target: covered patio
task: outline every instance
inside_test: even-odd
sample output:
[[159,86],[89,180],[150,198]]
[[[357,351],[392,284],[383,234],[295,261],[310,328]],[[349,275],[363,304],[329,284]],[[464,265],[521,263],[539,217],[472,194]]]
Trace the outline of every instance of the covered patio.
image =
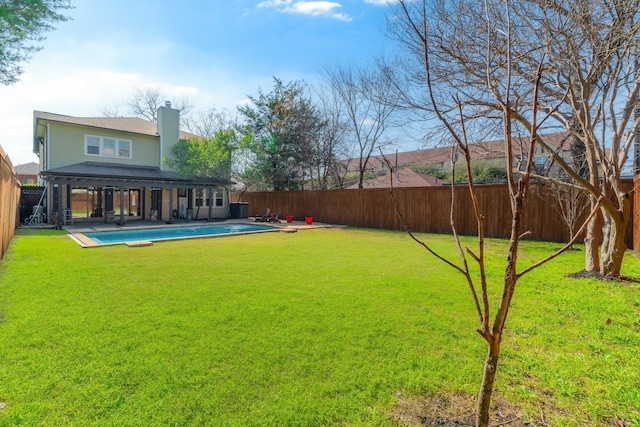
[[58,227],[76,223],[116,223],[123,226],[129,221],[162,221],[169,223],[182,219],[205,219],[209,221],[228,218],[229,212],[229,204],[226,188],[231,182],[214,179],[183,179],[174,171],[163,171],[158,168],[91,162],[76,164],[43,171],[41,175],[47,183],[48,194],[47,201],[47,218]]

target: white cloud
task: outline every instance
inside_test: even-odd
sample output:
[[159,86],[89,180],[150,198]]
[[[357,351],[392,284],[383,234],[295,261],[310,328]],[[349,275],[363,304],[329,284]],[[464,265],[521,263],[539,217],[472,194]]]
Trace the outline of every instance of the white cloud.
[[14,165],[26,163],[37,159],[31,151],[31,145],[33,129],[33,110],[39,110],[68,115],[87,116],[99,115],[101,108],[117,101],[133,85],[141,83],[141,74],[121,73],[89,68],[74,68],[62,74],[49,74],[46,69],[38,70],[24,74],[19,82],[11,86],[0,87],[0,97],[5,100],[0,106],[1,145],[8,154]]
[[384,6],[392,4],[398,3],[398,0],[364,0],[365,2],[366,3],[376,5]]
[[292,3],[293,0],[267,0],[269,1],[264,1],[258,4],[258,7],[273,7],[286,6]]
[[[16,84],[9,86],[0,86],[0,135],[0,144],[15,165],[38,161],[36,155],[32,153],[33,121],[33,111],[37,110],[80,117],[101,116],[103,110],[116,108],[118,113],[124,115],[130,114],[124,102],[131,98],[132,88],[158,88],[168,98],[177,102],[187,98],[194,106],[196,111],[212,108],[235,110],[236,106],[246,104],[246,93],[258,87],[268,87],[271,83],[271,76],[244,76],[239,79],[229,73],[220,70],[192,68],[189,75],[177,75],[170,69],[165,73],[158,73],[157,68],[146,69],[135,67],[135,71],[122,70],[111,64],[98,64],[94,67],[85,65],[83,60],[73,62],[65,60],[57,62],[52,57],[42,54],[26,67],[27,71]],[[79,56],[85,59],[89,54]]]
[[329,1],[298,1],[294,3],[293,0],[270,0],[268,1],[264,1],[258,4],[258,7],[269,7],[277,9],[282,12],[302,14],[312,16],[326,16],[347,22],[352,20],[348,14],[336,12],[336,9],[343,7],[340,3]]

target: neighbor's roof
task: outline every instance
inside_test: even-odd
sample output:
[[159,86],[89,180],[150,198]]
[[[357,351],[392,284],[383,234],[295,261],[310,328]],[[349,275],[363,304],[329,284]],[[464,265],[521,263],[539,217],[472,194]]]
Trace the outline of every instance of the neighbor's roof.
[[14,166],[14,169],[17,174],[22,175],[38,175],[39,171],[39,164],[34,162],[33,162],[28,163]]
[[[120,131],[152,136],[158,136],[157,123],[135,117],[77,117],[38,111],[34,111],[34,119],[38,120],[49,121],[99,128],[103,129]],[[197,135],[184,131],[180,131],[180,138],[188,139]]]
[[[393,173],[393,187],[421,187],[440,186],[448,183],[438,178],[411,170],[412,169],[404,168]],[[388,173],[387,174],[371,179],[363,181],[363,188],[391,188],[391,178]],[[358,183],[346,188],[351,189],[358,189]]]
[[[398,166],[400,167],[419,164],[441,164],[451,159],[451,147],[448,146],[388,154],[383,155],[394,167]],[[503,140],[495,140],[481,143],[469,144],[469,150],[472,159],[499,159],[505,157],[505,148]],[[569,136],[570,132],[559,132],[543,135],[541,135],[545,142],[559,150],[566,150],[570,149]],[[526,153],[526,144],[530,138],[514,138],[513,151],[513,156],[521,156],[522,152]],[[370,158],[369,163],[373,168],[386,167],[386,163],[382,155],[375,155]],[[349,170],[358,170],[358,159],[352,159],[347,161],[343,161],[347,166]]]

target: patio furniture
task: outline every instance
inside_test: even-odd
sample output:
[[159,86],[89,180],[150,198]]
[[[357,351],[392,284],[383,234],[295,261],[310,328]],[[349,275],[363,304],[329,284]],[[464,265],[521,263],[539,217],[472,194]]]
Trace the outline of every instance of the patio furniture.
[[278,209],[275,214],[267,216],[267,222],[274,223],[281,223],[280,219],[279,221],[279,216],[281,212],[281,209]]
[[261,213],[263,214],[255,215],[254,218],[255,222],[267,222],[269,216],[270,210],[271,209],[267,208]]
[[25,221],[26,226],[27,225],[38,224],[45,222],[44,206],[40,205],[35,205],[37,206],[33,206],[32,213]]
[[63,224],[65,225],[69,224],[73,224],[73,215],[72,210],[67,208],[63,210]]

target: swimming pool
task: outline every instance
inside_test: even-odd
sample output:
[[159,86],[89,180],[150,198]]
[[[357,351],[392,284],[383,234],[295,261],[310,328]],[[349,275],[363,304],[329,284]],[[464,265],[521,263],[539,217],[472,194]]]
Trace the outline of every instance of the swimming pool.
[[[187,226],[155,228],[125,230],[119,231],[97,232],[86,233],[76,236],[80,243],[89,246],[95,246],[122,243],[146,241],[149,242],[165,240],[193,238],[199,237],[220,235],[272,231],[279,230],[275,227],[263,225],[239,224],[225,224],[223,225]],[[92,245],[83,238],[86,238],[96,243]]]

